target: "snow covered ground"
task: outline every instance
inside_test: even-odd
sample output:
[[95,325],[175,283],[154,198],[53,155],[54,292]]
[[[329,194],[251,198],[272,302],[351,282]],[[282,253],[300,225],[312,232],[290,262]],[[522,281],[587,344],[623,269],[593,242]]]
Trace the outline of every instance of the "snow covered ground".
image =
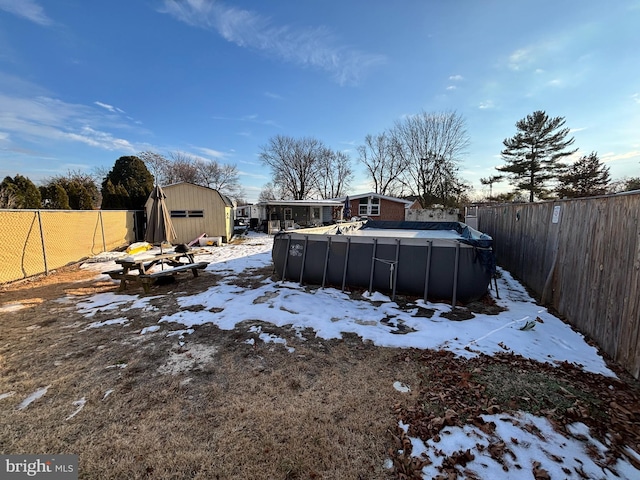
[[[252,274],[246,270],[271,266],[272,237],[250,233],[244,243],[207,248],[208,254],[199,255],[196,259],[210,262],[207,271],[222,275],[224,279],[204,292],[178,298],[183,310],[162,317],[157,327],[165,323],[176,323],[188,329],[210,322],[222,329],[233,329],[245,320],[261,320],[279,326],[287,326],[299,332],[310,327],[319,338],[340,338],[343,332],[351,332],[379,346],[400,348],[445,349],[463,357],[509,351],[544,363],[570,362],[587,371],[603,375],[603,388],[607,388],[606,377],[616,377],[595,348],[587,344],[583,337],[531,299],[524,288],[504,270],[498,282],[500,297],[496,302],[507,309],[498,315],[475,314],[475,318],[464,321],[451,321],[439,315],[450,311],[450,305],[417,301],[415,307],[403,310],[383,294],[373,292],[364,300],[354,300],[337,289],[307,289],[295,283],[266,281],[258,288],[246,289],[232,283],[233,279]],[[605,470],[593,458],[603,457],[607,447],[591,437],[585,424],[572,424],[573,436],[565,436],[555,431],[547,419],[523,412],[515,416],[504,414],[485,416],[487,422],[493,421],[497,427],[491,435],[471,426],[443,430],[441,442],[435,443],[412,439],[414,455],[433,453],[436,449],[447,454],[469,449],[474,458],[466,467],[483,478],[527,478],[534,458],[540,463],[538,470],[547,470],[552,478],[640,478],[640,473],[624,458]],[[113,311],[113,321],[91,324],[88,328],[124,323],[123,313],[132,308],[154,308],[149,302],[153,296],[140,296],[132,290],[129,294],[115,293],[98,294],[78,303],[78,308],[87,318],[109,309]],[[526,476],[504,473],[501,465],[492,459],[485,447],[497,441],[503,441],[525,467]],[[110,278],[100,273],[118,267],[112,261],[87,263],[82,267],[95,270],[104,280]],[[296,348],[286,345],[286,340],[262,333],[260,341],[282,343],[292,354]],[[438,463],[433,457],[434,464],[424,467],[424,479],[435,476]],[[437,311],[431,318],[415,316],[421,307]],[[195,305],[204,306],[198,312],[186,308]],[[581,477],[578,471],[584,472],[588,477]],[[141,333],[157,330],[148,328]],[[628,456],[636,455],[629,449]],[[404,334],[397,334],[400,327]]]

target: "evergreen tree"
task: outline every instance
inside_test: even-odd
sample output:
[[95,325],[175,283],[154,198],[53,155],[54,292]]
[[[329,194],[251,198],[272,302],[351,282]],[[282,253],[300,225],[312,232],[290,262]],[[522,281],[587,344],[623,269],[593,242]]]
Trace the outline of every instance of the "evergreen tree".
[[533,202],[535,196],[544,197],[548,192],[546,185],[551,181],[558,178],[563,166],[558,162],[562,158],[572,154],[577,150],[565,150],[574,143],[574,138],[566,139],[569,132],[569,128],[563,128],[566,120],[562,117],[551,118],[543,111],[537,111],[516,123],[517,131],[516,135],[503,141],[505,148],[500,154],[507,164],[496,169],[508,175],[510,183],[520,190],[529,192],[529,201]]
[[[46,190],[46,194],[43,198],[43,203],[46,208],[55,208],[79,210],[92,210],[96,208],[100,205],[100,193],[92,177],[86,174],[79,172],[70,172],[65,176],[58,176],[50,178],[45,184]],[[62,188],[66,194],[66,206],[62,200],[56,187]],[[49,206],[52,204],[58,204],[61,200],[63,206]],[[55,201],[52,196],[56,196]]]
[[565,173],[561,174],[559,178],[560,183],[557,189],[558,196],[572,198],[601,195],[606,194],[611,179],[610,178],[609,168],[599,159],[595,151],[590,154],[582,157],[572,165],[568,166]]
[[49,185],[40,187],[40,191],[42,199],[42,206],[46,209],[57,209],[66,210],[70,209],[68,194],[60,184],[55,183]]
[[7,176],[0,185],[0,205],[4,208],[31,209],[37,209],[41,207],[41,197],[39,189],[35,185],[29,178],[17,174],[14,178]]
[[102,184],[102,195],[103,193],[102,206],[103,209],[125,209],[138,210],[143,209],[146,201],[154,186],[154,181],[153,177],[141,159],[135,156],[124,156],[117,159],[112,169],[107,175]]
[[640,190],[640,177],[633,177],[625,181],[624,191],[629,191]]

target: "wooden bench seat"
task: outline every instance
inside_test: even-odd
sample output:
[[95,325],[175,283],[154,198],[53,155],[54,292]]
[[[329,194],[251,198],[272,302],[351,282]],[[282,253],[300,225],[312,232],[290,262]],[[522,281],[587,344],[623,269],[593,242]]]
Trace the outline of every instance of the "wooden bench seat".
[[188,270],[192,270],[194,276],[198,276],[198,270],[206,268],[209,262],[194,262],[196,263],[185,264],[167,269],[147,274],[136,275],[140,278],[157,278],[170,275],[176,274],[180,272]]
[[146,294],[149,293],[150,286],[159,278],[177,275],[179,273],[191,270],[194,277],[198,277],[198,270],[205,269],[209,262],[193,262],[195,263],[184,264],[148,274],[125,273],[124,269],[115,270],[104,272],[112,278],[121,281],[119,291],[126,290],[127,282],[133,282],[141,284]]

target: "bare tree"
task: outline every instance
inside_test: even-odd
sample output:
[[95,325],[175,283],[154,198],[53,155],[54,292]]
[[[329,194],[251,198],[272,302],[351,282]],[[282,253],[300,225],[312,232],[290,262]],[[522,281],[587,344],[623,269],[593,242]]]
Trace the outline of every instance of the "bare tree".
[[421,113],[397,122],[391,132],[394,151],[402,157],[402,165],[404,166],[403,181],[413,195],[417,195],[423,209],[435,204],[452,206],[458,203],[463,193],[469,188],[459,176],[459,166],[460,157],[467,149],[469,141],[463,118],[455,113]]
[[340,197],[345,195],[350,182],[353,178],[353,171],[351,167],[351,161],[348,155],[343,152],[337,152],[327,149],[319,159],[318,172],[318,183],[317,187],[323,199]]
[[277,200],[280,196],[277,192],[273,184],[270,182],[265,184],[262,189],[259,195],[258,200],[259,202],[263,202],[271,200]]
[[245,194],[240,184],[238,171],[235,165],[222,164],[215,160],[204,160],[200,159],[195,162],[198,170],[201,183],[206,186],[217,190],[223,194],[237,199]]
[[269,139],[268,144],[261,147],[260,157],[263,163],[270,167],[274,186],[292,199],[299,200],[310,198],[316,191],[317,185],[319,161],[326,149],[322,142],[314,138],[306,137],[298,140],[291,137],[278,135]]
[[374,185],[374,191],[379,194],[386,195],[395,195],[401,187],[399,180],[403,172],[406,165],[404,163],[405,158],[399,154],[391,136],[387,133],[383,133],[375,136],[368,134],[365,138],[365,144],[358,147],[359,161],[364,164]]
[[186,182],[196,184],[201,184],[201,176],[197,164],[196,159],[192,156],[182,152],[170,152],[170,163],[165,170],[164,175],[166,184],[171,184],[179,182]]
[[154,177],[155,183],[156,185],[163,184],[165,185],[171,182],[167,182],[165,177],[166,173],[169,169],[170,162],[167,158],[160,154],[152,151],[143,151],[137,155],[145,164],[148,169]]

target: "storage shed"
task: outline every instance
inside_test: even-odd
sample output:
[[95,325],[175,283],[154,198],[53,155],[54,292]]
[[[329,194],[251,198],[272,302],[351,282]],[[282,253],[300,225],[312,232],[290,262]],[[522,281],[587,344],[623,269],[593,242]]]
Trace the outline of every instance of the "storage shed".
[[[178,238],[172,242],[177,244],[190,242],[204,233],[211,237],[222,237],[223,242],[227,242],[233,237],[233,204],[231,200],[214,189],[186,182],[180,182],[162,187],[166,197],[165,202]],[[152,201],[150,197],[145,204],[145,209],[149,217]]]

